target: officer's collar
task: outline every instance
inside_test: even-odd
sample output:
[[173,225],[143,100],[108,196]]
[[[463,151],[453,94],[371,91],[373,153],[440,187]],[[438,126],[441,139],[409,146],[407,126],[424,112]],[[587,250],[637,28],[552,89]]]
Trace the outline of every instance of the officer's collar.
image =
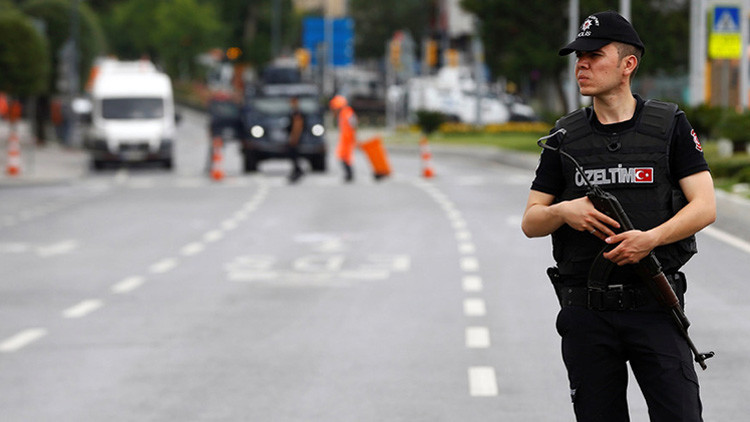
[[645,100],[643,100],[641,96],[637,94],[632,94],[636,100],[636,108],[632,117],[628,120],[621,122],[606,125],[599,122],[593,109],[593,107],[590,107],[591,112],[589,118],[593,128],[595,131],[607,133],[619,133],[634,128],[636,124],[638,116],[639,116],[645,104]]

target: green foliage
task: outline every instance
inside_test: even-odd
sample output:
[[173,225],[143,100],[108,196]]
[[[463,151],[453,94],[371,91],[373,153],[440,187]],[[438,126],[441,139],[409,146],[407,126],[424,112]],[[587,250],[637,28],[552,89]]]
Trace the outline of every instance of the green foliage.
[[[273,26],[273,1],[222,0],[221,0],[215,3],[228,34],[227,41],[229,46],[238,46],[244,51],[240,61],[248,62],[260,67],[274,58],[271,49]],[[280,0],[281,52],[288,54],[296,47],[300,45],[301,37],[301,22],[302,16],[295,13],[292,0]]]
[[750,141],[750,113],[748,112],[740,113],[732,110],[725,113],[725,114],[719,125],[718,132],[719,136],[729,139],[735,143],[744,144]]
[[709,140],[714,139],[720,136],[719,130],[722,122],[727,115],[734,111],[723,107],[717,107],[706,104],[702,104],[697,106],[680,106],[685,113],[688,120],[700,139],[705,140]]
[[194,0],[165,0],[157,2],[150,0],[130,0],[115,5],[107,19],[110,24],[110,35],[114,50],[120,59],[134,59],[149,57],[164,66],[171,76],[188,76],[193,74],[195,65],[194,59],[196,55],[212,47],[221,46],[223,38],[217,12],[213,4]]
[[4,8],[0,17],[0,90],[18,96],[36,95],[46,91],[49,71],[49,58],[46,40],[38,32],[27,17],[9,8]]
[[213,41],[222,30],[213,6],[207,3],[201,4],[194,0],[170,0],[158,3],[155,13],[155,18],[159,24],[159,29],[152,32],[155,46],[169,73],[173,75],[187,76],[193,74],[195,63],[194,59],[197,55],[211,47],[214,47]]
[[434,12],[432,2],[426,2],[422,0],[382,0],[378,1],[366,0],[350,0],[349,6],[355,25],[355,53],[358,58],[378,58],[383,57],[387,40],[398,30],[408,30],[415,40],[421,40],[427,30],[429,21]]
[[418,110],[416,113],[417,120],[417,124],[425,135],[429,135],[437,130],[443,122],[447,121],[447,117],[443,113],[435,111],[423,110]]
[[[29,0],[22,4],[22,11],[28,15],[44,22],[46,36],[49,43],[49,52],[52,69],[48,83],[48,92],[57,92],[56,82],[59,76],[59,53],[65,42],[70,39],[71,19],[72,4],[71,0]],[[79,67],[82,85],[86,79],[94,59],[106,50],[106,40],[97,15],[83,2],[79,2],[79,20],[80,28],[79,32],[80,58]]]
[[[559,95],[562,95],[561,76],[569,60],[558,56],[557,51],[568,42],[568,2],[550,2],[546,0],[526,0],[521,8],[517,3],[504,0],[462,0],[461,5],[479,17],[481,36],[484,42],[486,62],[495,75],[503,75],[524,87],[540,78],[555,81]],[[683,71],[687,67],[689,23],[688,14],[689,2],[676,2],[668,0],[655,0],[646,2],[632,2],[632,21],[646,47],[646,51],[638,74],[651,73],[661,70],[671,73]],[[580,17],[576,17],[577,25],[588,15],[599,11],[619,9],[619,2],[614,0],[580,0]]]

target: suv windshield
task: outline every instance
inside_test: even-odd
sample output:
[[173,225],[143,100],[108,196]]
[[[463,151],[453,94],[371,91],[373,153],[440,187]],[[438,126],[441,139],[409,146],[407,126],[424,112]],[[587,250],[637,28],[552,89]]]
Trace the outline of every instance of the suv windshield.
[[155,119],[164,117],[164,104],[162,98],[112,98],[102,100],[102,116],[106,119]]
[[[256,98],[251,103],[251,109],[264,114],[273,115],[287,115],[291,112],[290,99],[289,97],[267,97],[263,98]],[[317,99],[312,97],[299,97],[299,109],[304,114],[311,114],[319,112],[319,105]]]

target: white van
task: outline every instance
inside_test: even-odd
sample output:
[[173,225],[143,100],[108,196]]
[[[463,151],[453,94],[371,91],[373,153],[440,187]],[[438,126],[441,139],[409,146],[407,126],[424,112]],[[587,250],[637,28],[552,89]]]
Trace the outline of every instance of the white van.
[[88,126],[84,136],[84,144],[91,153],[93,168],[100,169],[108,162],[160,161],[167,169],[172,169],[173,157],[173,146],[177,119],[175,111],[171,81],[167,75],[156,70],[152,63],[145,61],[124,62],[111,60],[107,60],[99,64],[91,89],[91,112]]

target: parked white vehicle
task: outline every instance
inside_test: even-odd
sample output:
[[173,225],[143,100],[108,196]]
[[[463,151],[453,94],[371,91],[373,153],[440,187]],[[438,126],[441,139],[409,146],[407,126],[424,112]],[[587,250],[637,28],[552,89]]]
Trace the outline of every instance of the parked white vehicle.
[[531,108],[510,98],[505,98],[489,92],[483,93],[479,102],[476,94],[477,86],[471,71],[468,67],[445,67],[440,69],[435,76],[421,77],[410,79],[408,87],[408,109],[411,114],[419,110],[438,111],[456,120],[466,123],[477,124],[477,103],[481,108],[480,120],[482,124],[498,124],[507,122],[516,116],[526,119],[533,119],[534,113]]
[[84,144],[91,153],[93,168],[100,169],[108,162],[158,161],[171,169],[173,162],[173,149],[177,118],[175,110],[171,80],[167,75],[157,70],[152,63],[145,61],[126,62],[111,60],[105,60],[99,64],[91,90],[91,113],[84,134]]

